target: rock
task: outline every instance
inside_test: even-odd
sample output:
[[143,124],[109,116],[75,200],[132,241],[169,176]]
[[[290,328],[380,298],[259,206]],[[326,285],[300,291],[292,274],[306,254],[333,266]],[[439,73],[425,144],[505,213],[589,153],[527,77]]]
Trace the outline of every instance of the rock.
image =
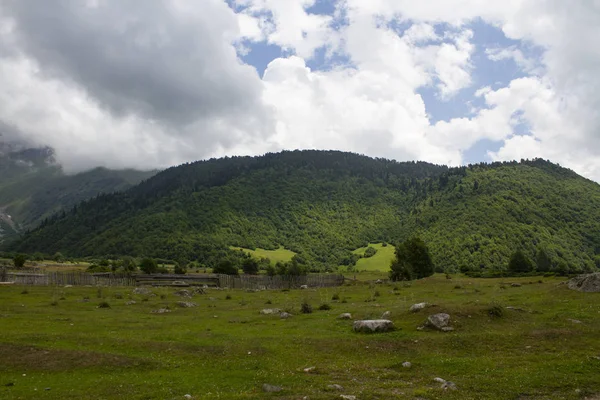
[[445,382],[447,381],[441,378],[437,377],[433,379],[435,380],[433,381],[443,384],[447,383]]
[[268,384],[263,384],[262,388],[264,392],[279,392],[283,390],[283,388],[281,387]]
[[171,311],[170,309],[166,308],[162,308],[160,309],[151,311],[151,313],[156,314],[170,313]]
[[389,319],[391,317],[391,313],[390,311],[386,311],[382,314],[381,319]]
[[71,288],[74,286],[72,285],[65,285],[64,288]]
[[149,289],[145,287],[136,287],[132,292],[133,294],[140,295],[151,296],[155,296],[155,294]]
[[583,292],[600,292],[600,272],[590,274],[580,275],[568,281],[567,285],[569,289],[575,290]]
[[521,287],[522,285],[518,283],[513,283],[512,282],[511,287]]
[[506,309],[507,309],[520,312],[525,312],[525,310],[524,309],[512,306],[507,306]]
[[582,321],[574,319],[569,319],[567,320],[575,324],[582,324]]
[[369,333],[380,332],[385,332],[394,331],[395,327],[392,321],[383,319],[378,320],[364,320],[354,321],[353,328],[355,332]]
[[448,326],[450,320],[450,316],[448,314],[444,313],[437,313],[439,314],[430,315],[425,323],[425,326],[436,329],[441,330],[443,328]]
[[188,394],[184,395],[184,398],[188,399],[192,399],[193,397],[191,396],[193,395]]
[[448,381],[446,381],[442,386],[441,388],[444,390],[457,390],[457,387],[455,383]]
[[374,283],[379,284],[383,284],[383,281],[380,279],[379,279]]
[[303,371],[306,373],[310,373],[315,371],[316,367],[313,366],[313,367],[304,368]]
[[182,297],[192,297],[192,293],[189,290],[184,289],[174,292],[174,296],[175,295]]
[[347,400],[356,400],[357,398],[356,396],[352,395],[340,395],[340,398]]
[[331,384],[327,386],[328,389],[333,390],[343,391],[344,389],[344,387],[338,384]]
[[412,363],[408,362],[405,362],[401,365],[405,368],[410,368],[412,367]]
[[352,315],[349,313],[343,313],[338,316],[338,319],[344,320],[348,320],[352,319]]
[[128,305],[132,305],[136,304],[136,301],[132,300],[128,301],[124,304]]
[[428,305],[428,303],[424,302],[420,303],[418,303],[411,306],[409,311],[413,313],[419,312],[421,310],[425,309]]
[[186,308],[198,307],[197,306],[197,304],[192,302],[187,302],[181,301],[176,303],[179,307]]
[[280,318],[283,319],[287,319],[293,316],[292,315],[292,314],[285,312],[281,312],[280,314]]
[[282,311],[278,309],[264,309],[260,311],[260,314],[265,315],[279,314]]
[[450,332],[454,331],[454,328],[453,327],[445,326],[447,327],[442,327],[441,330],[443,332]]
[[308,285],[302,285],[301,284],[300,289],[308,289]]

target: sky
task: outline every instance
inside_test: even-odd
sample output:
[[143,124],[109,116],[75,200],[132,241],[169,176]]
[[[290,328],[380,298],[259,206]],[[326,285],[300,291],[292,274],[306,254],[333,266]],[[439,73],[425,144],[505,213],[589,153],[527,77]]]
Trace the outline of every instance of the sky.
[[600,0],[418,0],[51,0],[41,3],[34,0],[0,0],[0,142],[54,147],[57,159],[68,173],[96,167],[154,169],[212,157],[259,154],[294,149],[336,149],[402,161],[419,160],[451,165],[540,157],[561,164],[592,180],[600,181],[600,45]]

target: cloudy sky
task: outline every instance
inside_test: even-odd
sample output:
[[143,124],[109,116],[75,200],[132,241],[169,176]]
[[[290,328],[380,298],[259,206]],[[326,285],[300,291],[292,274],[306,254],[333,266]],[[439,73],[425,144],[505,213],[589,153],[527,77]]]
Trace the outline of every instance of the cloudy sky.
[[260,154],[283,149],[337,149],[400,160],[420,160],[453,165],[484,161],[544,157],[572,169],[599,182],[600,178],[600,0],[172,0],[0,0],[0,140],[52,146],[67,171],[78,171],[95,166],[149,168],[165,167],[188,161],[224,155]]

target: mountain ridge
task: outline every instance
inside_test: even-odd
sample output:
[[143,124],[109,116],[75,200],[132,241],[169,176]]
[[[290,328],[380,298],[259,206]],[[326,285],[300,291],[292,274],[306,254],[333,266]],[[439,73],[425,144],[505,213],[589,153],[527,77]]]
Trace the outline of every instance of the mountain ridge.
[[357,259],[351,251],[369,242],[382,241],[395,242],[416,235],[422,236],[431,247],[432,256],[439,270],[503,270],[512,251],[522,247],[532,258],[542,248],[550,254],[556,267],[563,264],[574,270],[595,270],[600,250],[600,186],[562,167],[540,159],[517,162],[481,164],[452,168],[420,162],[403,163],[336,151],[305,151],[268,153],[258,157],[232,157],[195,162],[168,169],[124,192],[101,196],[77,205],[73,210],[45,221],[10,249],[18,251],[60,252],[76,256],[129,255],[191,260],[210,265],[225,257],[235,257],[229,246],[274,249],[282,245],[298,254],[297,259],[313,270],[331,270],[340,265],[351,267]]

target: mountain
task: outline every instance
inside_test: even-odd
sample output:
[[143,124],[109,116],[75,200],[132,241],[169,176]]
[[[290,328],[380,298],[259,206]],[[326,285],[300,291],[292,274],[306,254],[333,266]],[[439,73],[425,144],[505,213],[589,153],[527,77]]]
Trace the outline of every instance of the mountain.
[[53,150],[49,148],[20,148],[0,142],[0,241],[15,235],[25,229],[34,228],[44,219],[61,210],[68,210],[76,204],[102,193],[109,193],[127,189],[157,173],[128,170],[115,171],[101,168],[73,175],[66,175],[55,161]]
[[314,270],[332,269],[340,265],[353,265],[357,256],[351,252],[369,242],[396,242],[418,234],[426,241],[438,270],[498,271],[506,268],[510,255],[520,248],[533,259],[541,251],[548,255],[554,267],[569,268],[574,271],[595,269],[600,251],[600,186],[568,170],[544,160],[472,165],[468,167],[452,168],[420,162],[403,163],[334,151],[293,151],[254,157],[235,157],[197,162],[168,169],[124,192],[104,195],[82,203],[66,214],[53,216],[9,248],[15,251],[53,253],[57,251],[73,256],[133,255],[197,261],[211,266],[221,258],[235,256],[230,247],[277,249],[282,246],[297,253],[296,260]]

